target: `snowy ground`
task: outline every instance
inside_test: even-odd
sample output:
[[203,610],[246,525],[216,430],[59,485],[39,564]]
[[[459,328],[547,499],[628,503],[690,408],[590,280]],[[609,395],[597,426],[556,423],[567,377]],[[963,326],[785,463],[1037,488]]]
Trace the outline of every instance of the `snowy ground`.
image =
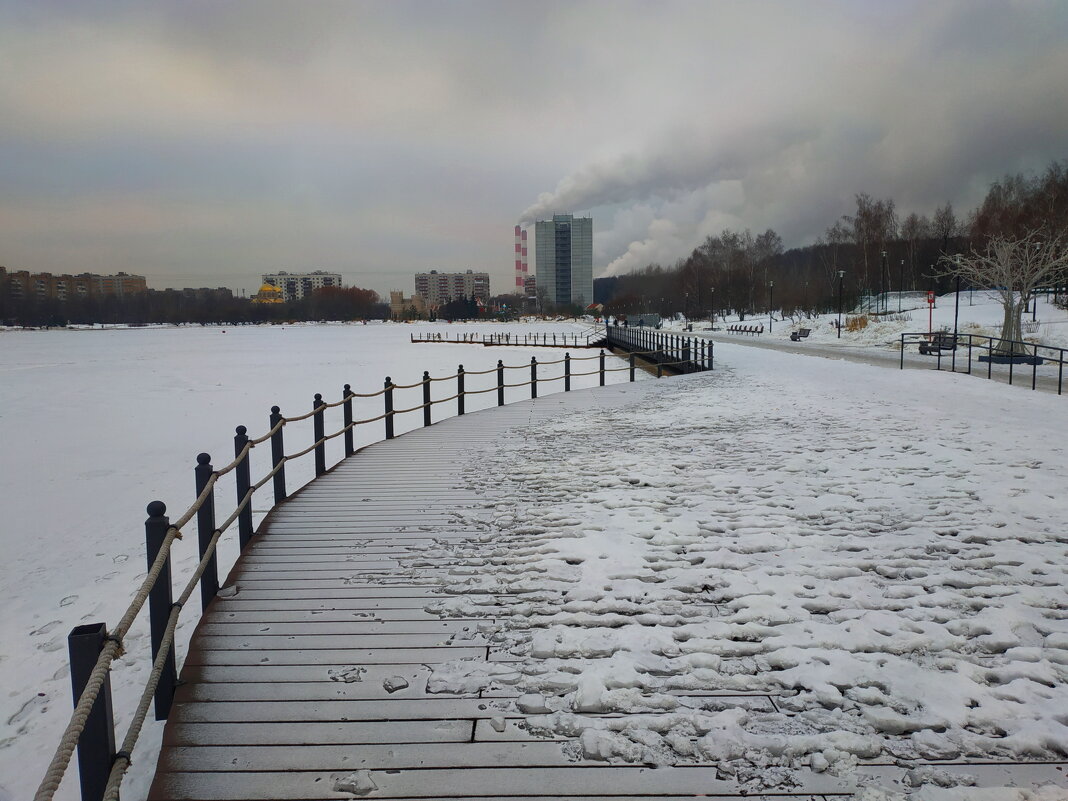
[[[1065,760],[1068,750],[1068,540],[1066,532],[1068,453],[1063,399],[951,374],[928,375],[727,345],[717,347],[717,371],[663,383],[663,393],[637,407],[569,417],[500,450],[496,461],[470,467],[469,480],[476,485],[488,476],[506,476],[511,503],[496,506],[493,529],[481,542],[442,546],[440,553],[464,565],[493,565],[475,574],[466,566],[444,580],[443,588],[458,595],[436,609],[458,616],[486,614],[481,593],[528,590],[527,602],[488,630],[517,663],[457,662],[437,669],[429,687],[443,691],[496,689],[514,692],[537,732],[575,738],[584,757],[657,764],[710,760],[751,788],[790,788],[800,769],[859,775],[873,762],[915,766],[918,761]],[[985,799],[1068,799],[1065,777],[1035,795],[1026,788],[989,791],[970,788],[967,770],[951,765],[915,769],[897,786],[870,779],[862,798]],[[724,693],[771,694],[776,709],[715,697]]]
[[[71,710],[65,636],[73,626],[90,622],[116,623],[145,569],[143,521],[147,502],[161,498],[175,518],[192,502],[195,456],[206,450],[220,467],[232,458],[234,426],[244,424],[254,436],[267,430],[270,405],[276,404],[289,416],[309,411],[315,391],[330,401],[340,399],[344,382],[360,393],[378,390],[387,374],[398,384],[415,383],[426,369],[434,376],[452,374],[460,362],[468,371],[493,367],[499,359],[514,365],[562,358],[563,350],[408,344],[411,332],[575,332],[582,327],[564,324],[464,325],[336,325],[205,327],[69,331],[0,331],[0,543],[4,557],[0,572],[0,687],[0,800],[31,797]],[[147,626],[138,625],[126,639],[127,654],[112,674],[118,732],[121,738],[149,668]],[[136,799],[145,793],[162,725],[147,726],[125,798]],[[195,561],[195,536],[175,545],[175,585]],[[286,428],[287,453],[305,448],[313,439],[309,421]],[[291,491],[313,475],[311,456],[286,467]],[[233,508],[234,484],[221,481],[217,506],[222,518]],[[356,446],[383,438],[382,423],[356,429]],[[253,450],[253,480],[269,470],[269,447]],[[356,402],[356,419],[381,414],[381,398]],[[397,409],[421,404],[419,389],[396,393]],[[222,576],[237,554],[231,536],[220,551]],[[468,411],[496,404],[496,393],[468,397]],[[417,412],[397,419],[397,433],[422,424]],[[495,376],[467,377],[468,391],[495,384]],[[452,396],[456,386],[451,381],[434,384],[434,398]],[[67,779],[59,797],[75,798],[78,783]],[[197,610],[181,623],[180,635],[189,636]],[[527,380],[527,369],[507,373],[508,383]],[[327,419],[327,432],[340,428],[340,410]],[[340,458],[340,438],[328,453],[328,465]],[[539,394],[562,390],[561,382],[543,383]],[[596,384],[596,377],[574,378],[575,388]],[[508,390],[508,399],[530,396],[524,388]],[[608,374],[609,383],[627,379],[624,372]],[[559,374],[559,365],[540,372]],[[596,351],[572,351],[576,358]]]

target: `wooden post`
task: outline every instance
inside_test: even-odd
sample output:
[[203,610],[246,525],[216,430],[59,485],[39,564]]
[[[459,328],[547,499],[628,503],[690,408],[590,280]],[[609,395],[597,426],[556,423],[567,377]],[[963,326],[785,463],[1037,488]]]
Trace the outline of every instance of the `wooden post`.
[[315,472],[316,478],[326,473],[325,442],[320,442],[325,436],[324,408],[325,404],[320,393],[315,393],[313,401],[313,409],[315,413],[313,417],[313,441],[320,444],[315,445],[314,452]]
[[[197,512],[199,557],[203,559],[213,537],[215,529],[214,487]],[[213,552],[201,577],[200,586],[202,610],[206,611],[208,606],[217,593],[219,587],[217,569],[217,558]],[[200,453],[197,457],[198,464],[195,469],[196,498],[200,496],[210,480],[213,472],[210,454]]]
[[[152,658],[154,662],[158,655],[173,605],[170,560],[168,555],[156,582],[149,594],[149,609]],[[147,564],[150,570],[163,544],[170,526],[165,504],[160,501],[154,501],[147,505],[148,518],[145,523]],[[156,720],[165,720],[168,716],[177,682],[177,675],[175,667],[174,650],[172,646],[166,658],[163,670],[156,688],[154,699]]]
[[385,438],[388,440],[394,438],[394,415],[393,386],[391,381],[391,377],[387,376],[384,383],[385,390],[384,394],[385,432]]
[[457,396],[458,416],[461,416],[465,414],[465,405],[464,372],[464,368],[462,364],[458,366],[457,377]]
[[422,388],[423,406],[423,421],[424,427],[430,426],[432,421],[431,410],[431,383],[430,376],[428,371],[424,371]]
[[[249,454],[246,453],[235,469],[237,503],[239,506],[251,488]],[[238,516],[239,535],[239,546],[242,552],[252,537],[253,532],[252,517],[252,504],[251,499]],[[249,440],[246,426],[237,426],[234,440],[235,458],[241,454]]]
[[[82,801],[101,801],[116,753],[110,675],[110,670],[106,676],[79,738],[77,748],[81,796]],[[68,636],[68,649],[74,703],[76,707],[104,646],[107,631],[104,623],[97,623],[74,627]]]
[[[274,498],[276,504],[286,499],[284,456],[283,427],[279,428],[271,437],[272,457],[272,469],[279,467],[273,478]],[[282,419],[279,406],[273,406],[269,420],[272,430]]]
[[343,388],[343,423],[345,427],[344,439],[345,457],[355,454],[354,443],[354,432],[351,426],[353,419],[352,391],[349,384],[345,384]]

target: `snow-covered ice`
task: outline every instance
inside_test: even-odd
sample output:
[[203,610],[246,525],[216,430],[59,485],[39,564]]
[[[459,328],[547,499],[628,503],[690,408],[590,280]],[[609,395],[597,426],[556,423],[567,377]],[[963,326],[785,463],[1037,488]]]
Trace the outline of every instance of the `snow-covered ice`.
[[[0,331],[0,543],[4,559],[0,572],[0,686],[0,800],[32,797],[72,710],[65,637],[76,624],[118,621],[145,569],[143,520],[147,503],[160,498],[174,518],[193,502],[195,456],[205,450],[219,467],[232,459],[234,426],[247,425],[251,436],[266,432],[271,405],[292,416],[309,411],[316,391],[328,401],[339,400],[345,382],[357,392],[377,391],[388,374],[398,385],[418,382],[426,369],[434,376],[449,375],[462,363],[469,372],[504,363],[527,366],[532,354],[542,362],[563,357],[560,349],[409,344],[411,332],[470,333],[578,332],[584,325],[520,323],[455,325],[349,324],[29,331]],[[118,737],[124,733],[149,669],[148,630],[142,619],[125,639],[126,654],[112,672]],[[142,736],[123,795],[130,800],[145,796],[163,724],[148,723]],[[194,535],[175,545],[173,569],[177,586],[197,560]],[[312,443],[311,420],[285,427],[287,453]],[[290,491],[313,477],[311,456],[286,466]],[[234,484],[225,478],[219,483],[217,508],[223,517],[233,509]],[[222,539],[219,572],[223,577],[236,555],[236,534]],[[253,480],[269,471],[270,449],[265,446],[251,452]],[[198,602],[179,622],[179,656],[200,612]],[[382,439],[382,423],[356,428],[356,447]],[[355,401],[356,419],[380,415],[382,398]],[[73,764],[57,798],[77,797],[77,772]],[[470,412],[496,403],[495,392],[467,397]],[[396,393],[397,409],[421,403],[417,389]],[[416,412],[397,418],[397,433],[422,425],[421,416]],[[468,391],[493,384],[494,375],[466,378]],[[257,520],[269,500],[270,485],[253,501]],[[435,383],[434,398],[455,393],[453,381]],[[342,454],[340,437],[328,445],[328,465]],[[339,409],[326,425],[328,433],[342,426]],[[575,388],[597,384],[595,376],[573,379]],[[562,389],[557,380],[540,386],[541,395]],[[525,380],[526,368],[508,374],[508,381]],[[627,379],[623,372],[608,374],[609,383]],[[524,396],[525,389],[508,390],[508,400]],[[558,366],[541,370],[545,376],[559,374]],[[359,673],[338,679],[359,681]],[[572,351],[574,357],[597,353]]]

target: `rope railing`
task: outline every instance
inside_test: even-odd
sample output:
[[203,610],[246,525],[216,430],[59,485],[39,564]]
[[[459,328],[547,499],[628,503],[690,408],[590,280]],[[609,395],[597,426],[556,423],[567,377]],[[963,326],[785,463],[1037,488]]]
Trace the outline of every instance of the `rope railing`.
[[[36,794],[35,801],[51,801],[76,750],[86,739],[112,743],[111,735],[100,737],[103,725],[111,732],[114,723],[104,715],[102,721],[90,720],[105,693],[110,693],[108,678],[113,663],[123,652],[123,639],[147,602],[150,608],[153,650],[152,668],[120,748],[103,766],[79,759],[84,801],[117,800],[122,779],[154,698],[157,718],[166,718],[177,681],[173,644],[179,616],[198,585],[205,608],[219,590],[216,555],[220,537],[238,523],[242,550],[253,537],[251,504],[256,493],[269,483],[274,482],[275,505],[286,499],[285,465],[315,452],[315,476],[325,473],[325,444],[344,435],[346,457],[354,454],[353,432],[356,427],[384,421],[387,439],[393,438],[395,416],[424,411],[424,426],[431,425],[431,408],[456,401],[456,414],[463,415],[465,397],[497,392],[497,406],[505,405],[505,390],[530,387],[530,398],[537,398],[537,384],[564,380],[564,391],[571,391],[571,379],[598,375],[603,386],[606,374],[629,370],[633,382],[636,357],[656,363],[658,377],[663,367],[706,369],[668,342],[644,338],[631,344],[645,347],[628,350],[630,365],[607,367],[605,351],[589,356],[570,356],[540,363],[534,357],[529,364],[506,365],[501,361],[487,370],[465,370],[462,364],[454,374],[434,377],[425,372],[422,380],[408,384],[394,384],[389,377],[376,392],[356,393],[346,383],[341,400],[329,402],[316,395],[311,412],[285,417],[273,406],[269,431],[258,437],[248,438],[244,425],[237,428],[233,460],[218,469],[212,468],[208,454],[198,455],[197,478],[198,493],[192,504],[172,523],[163,515],[167,508],[158,501],[150,503],[146,531],[150,564],[131,601],[110,634],[102,623],[84,627],[100,634],[91,652],[80,651],[79,674],[74,677],[75,638],[71,634],[72,676],[78,689],[76,704]],[[176,601],[171,603],[170,558],[174,542],[196,516],[200,559]],[[215,491],[221,477],[236,473],[237,494],[235,507],[221,524],[215,524]],[[284,454],[284,433],[287,425],[312,418],[315,428],[312,444],[292,454]],[[271,469],[253,484],[249,475],[251,451],[270,440],[272,455]],[[353,421],[353,401],[383,396],[383,413]],[[400,409],[394,407],[394,391],[423,388],[423,403]],[[344,407],[344,426],[327,435],[323,429],[325,411]],[[445,398],[429,398],[432,383],[456,381],[456,391]],[[496,373],[496,383],[480,388],[466,389],[463,380],[470,376],[484,376]],[[508,370],[531,370],[529,380],[508,383],[503,379]],[[572,362],[600,359],[597,369],[572,372]],[[564,364],[563,373],[540,377],[537,370]]]

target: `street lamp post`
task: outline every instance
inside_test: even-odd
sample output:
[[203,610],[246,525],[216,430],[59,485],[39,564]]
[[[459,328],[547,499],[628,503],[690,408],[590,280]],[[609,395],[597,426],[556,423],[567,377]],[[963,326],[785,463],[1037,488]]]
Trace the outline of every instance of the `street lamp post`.
[[773,292],[774,282],[769,280],[769,302],[768,306],[769,318],[769,335],[773,329]]
[[711,286],[710,290],[710,310],[711,326],[714,331],[715,325],[715,311],[714,294],[715,288]]
[[841,332],[842,322],[841,322],[843,302],[843,280],[845,272],[844,270],[838,270],[839,286],[839,297],[838,310],[837,333],[837,337],[841,339]]
[[954,329],[953,336],[953,340],[954,346],[952,351],[951,370],[955,372],[956,345],[958,332],[959,306],[959,299],[961,278],[959,273],[960,257],[959,254],[956,259],[958,272],[956,276],[955,291]]
[[901,259],[900,263],[899,272],[899,315],[902,311],[902,298],[903,282],[904,266],[905,260]]
[[887,261],[887,251],[883,250],[881,253],[882,259],[880,267],[879,296],[876,305],[876,313],[878,313],[882,305],[885,312],[885,282],[888,276]]

